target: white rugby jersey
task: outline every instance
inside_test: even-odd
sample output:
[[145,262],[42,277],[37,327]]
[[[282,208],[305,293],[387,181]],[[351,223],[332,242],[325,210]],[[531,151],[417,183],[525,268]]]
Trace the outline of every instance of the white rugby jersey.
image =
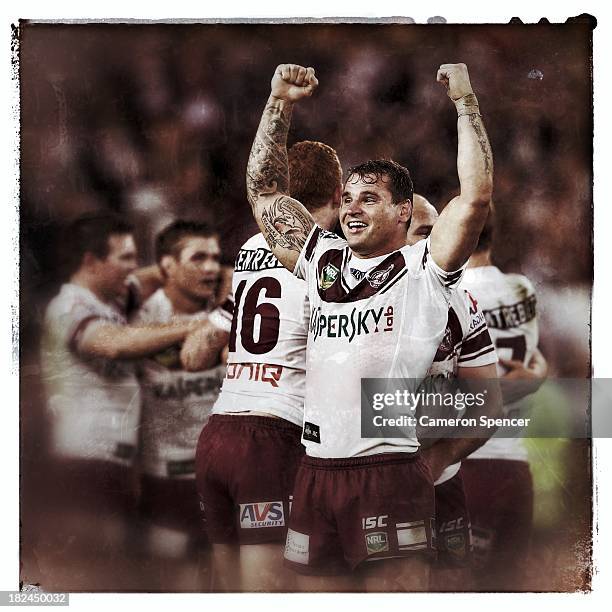
[[[461,288],[452,294],[448,316],[448,321],[443,340],[438,348],[432,364],[428,372],[428,376],[441,376],[445,378],[456,378],[460,367],[478,367],[492,364],[498,361],[495,349],[489,333],[484,315],[474,297],[466,290]],[[434,484],[438,485],[450,480],[460,469],[461,461],[447,467]]]
[[212,323],[230,333],[227,369],[220,396],[212,411],[216,414],[228,414],[249,411],[265,412],[285,419],[302,427],[305,389],[305,360],[309,309],[306,297],[306,284],[296,278],[277,261],[261,233],[250,238],[241,248],[236,259],[232,284],[234,315],[230,322],[226,307],[211,314]]
[[[532,283],[524,276],[517,274],[505,274],[493,265],[466,269],[463,284],[477,299],[484,313],[490,333],[500,358],[517,360],[528,363],[537,347],[539,338],[536,311],[536,297]],[[469,457],[472,458],[520,460],[525,462],[528,457],[521,438],[498,438],[494,437]],[[506,412],[521,410],[521,406],[530,399],[525,399],[504,407]],[[499,375],[503,374],[503,367],[499,366]]]
[[[180,360],[180,347],[177,345],[141,361],[140,380],[142,387],[141,446],[142,469],[146,473],[161,477],[182,477],[193,478],[195,474],[195,454],[198,437],[211,412],[212,407],[218,396],[225,366],[217,366],[205,371],[189,372],[183,369]],[[171,303],[163,289],[159,289],[144,304],[136,316],[135,321],[140,324],[159,324],[169,322],[173,319],[205,318],[207,313],[185,314],[175,314]]]
[[361,378],[423,378],[429,369],[446,328],[450,295],[459,282],[463,269],[448,274],[434,263],[429,253],[429,240],[399,250],[373,260],[371,267],[359,281],[352,268],[364,273],[362,262],[351,253],[346,241],[316,226],[309,235],[293,273],[307,281],[311,313],[308,338],[306,391],[303,440],[308,455],[318,457],[352,457],[389,452],[415,452],[419,445],[414,431],[404,438],[361,439]]
[[92,326],[111,323],[118,325],[126,325],[126,318],[118,308],[102,302],[89,289],[68,282],[62,286],[59,293],[50,303],[46,311],[41,349],[41,360],[47,399],[47,409],[51,427],[50,434],[51,451],[58,457],[105,460],[122,463],[132,459],[135,454],[140,406],[140,395],[133,362],[101,359],[81,354],[79,348],[83,332]]

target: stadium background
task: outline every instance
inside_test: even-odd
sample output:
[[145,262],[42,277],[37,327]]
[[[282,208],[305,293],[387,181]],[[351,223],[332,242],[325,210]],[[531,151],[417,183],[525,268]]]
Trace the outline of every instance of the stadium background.
[[[248,154],[277,63],[291,62],[314,66],[321,85],[315,96],[295,109],[289,141],[319,139],[336,148],[344,168],[377,155],[391,157],[410,168],[416,189],[440,209],[456,192],[456,115],[435,76],[440,63],[466,62],[484,115],[496,162],[495,191],[498,237],[494,250],[495,262],[504,270],[524,273],[535,283],[540,315],[540,346],[549,361],[552,377],[584,377],[590,374],[589,345],[590,295],[592,280],[592,143],[590,21],[580,20],[564,25],[334,25],[22,24],[20,35],[21,166],[20,201],[21,272],[20,276],[22,557],[27,570],[36,573],[44,563],[39,543],[44,514],[37,502],[44,479],[45,424],[37,354],[43,310],[63,279],[58,240],[65,223],[87,210],[113,210],[136,222],[143,265],[151,262],[152,236],[176,216],[206,220],[220,229],[225,263],[231,263],[241,243],[257,230],[245,197],[244,176]],[[591,492],[589,448],[579,441],[529,440],[530,460],[536,483],[536,526],[531,589],[561,590],[582,588],[588,568]],[[572,409],[562,397],[549,398],[550,410],[567,419]],[[51,554],[58,575],[75,561]],[[99,576],[83,577],[84,588],[108,584]],[[122,583],[116,575],[107,581],[121,590]]]

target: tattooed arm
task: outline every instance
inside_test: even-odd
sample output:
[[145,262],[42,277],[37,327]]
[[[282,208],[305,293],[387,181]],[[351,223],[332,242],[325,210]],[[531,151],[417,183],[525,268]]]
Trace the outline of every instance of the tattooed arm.
[[473,92],[465,64],[444,64],[439,69],[437,79],[447,87],[449,97],[455,102],[459,114],[458,121],[458,144],[457,167],[460,184],[460,194],[449,203],[442,212],[431,233],[431,250],[434,261],[446,271],[456,270],[464,264],[473,252],[488,215],[492,193],[493,167],[492,152],[476,99]]
[[290,64],[278,66],[271,83],[271,94],[266,105],[251,151],[247,168],[247,194],[256,220],[265,238],[278,260],[289,270],[293,270],[310,231],[314,225],[314,221],[306,208],[288,195],[289,189],[289,175],[286,143],[290,124],[293,104],[300,99],[310,96],[318,84],[313,69]]

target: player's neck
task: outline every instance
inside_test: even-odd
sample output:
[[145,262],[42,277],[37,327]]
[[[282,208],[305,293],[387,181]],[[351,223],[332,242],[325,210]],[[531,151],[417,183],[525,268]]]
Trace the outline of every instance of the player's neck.
[[88,290],[96,296],[101,302],[109,304],[113,302],[113,296],[109,295],[105,292],[103,290],[96,281],[96,277],[88,272],[87,270],[80,269],[70,277],[70,283],[79,286]]
[[492,265],[491,258],[491,252],[487,250],[481,252],[473,253],[469,259],[467,267],[472,268],[483,267]]
[[311,211],[311,214],[316,224],[323,229],[330,231],[334,230],[338,222],[338,206],[331,200],[322,207]]
[[172,306],[174,313],[179,314],[194,314],[205,309],[208,304],[208,300],[196,299],[188,295],[187,295],[174,285],[168,284],[163,289]]

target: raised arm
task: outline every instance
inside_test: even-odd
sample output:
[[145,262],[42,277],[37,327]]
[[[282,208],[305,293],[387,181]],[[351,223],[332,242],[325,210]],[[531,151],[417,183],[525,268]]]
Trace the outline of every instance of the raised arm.
[[493,161],[491,149],[481,116],[477,99],[473,92],[466,64],[443,64],[438,71],[437,80],[446,86],[448,95],[455,104],[458,115],[458,143],[457,166],[461,194],[451,200],[442,212],[431,233],[431,253],[436,264],[447,271],[454,271],[463,265],[473,252],[488,214],[492,195]]
[[271,83],[271,94],[265,107],[251,151],[247,168],[247,194],[256,220],[267,242],[277,259],[289,270],[293,270],[308,236],[315,223],[305,207],[296,200],[289,197],[289,176],[287,152],[287,138],[294,102],[310,96],[318,84],[313,68],[306,68],[292,64],[278,65]]

